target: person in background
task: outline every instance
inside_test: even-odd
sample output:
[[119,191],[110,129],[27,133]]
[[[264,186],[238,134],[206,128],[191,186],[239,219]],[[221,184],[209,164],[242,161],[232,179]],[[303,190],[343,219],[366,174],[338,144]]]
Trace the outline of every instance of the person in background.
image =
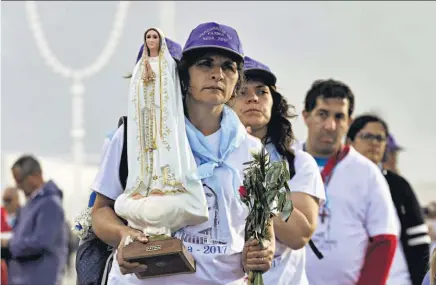
[[430,268],[428,272],[426,274],[422,283],[422,285],[436,285],[436,249],[434,249],[430,258]]
[[[7,285],[8,283],[8,272],[7,267],[8,259],[10,259],[10,254],[7,248],[2,248],[1,251],[1,285]],[[12,229],[8,223],[7,222],[7,212],[5,208],[1,207],[1,215],[0,213],[1,225],[0,232],[2,239],[5,238],[4,235],[10,233]]]
[[300,150],[293,150],[294,137],[291,123],[288,119],[292,118],[291,109],[286,100],[276,89],[276,77],[267,66],[251,58],[246,56],[244,63],[244,74],[246,79],[239,94],[234,98],[230,104],[246,127],[251,129],[253,135],[263,142],[272,160],[287,160],[291,176],[289,186],[292,192],[290,198],[294,204],[294,209],[288,221],[284,222],[277,217],[274,221],[274,227],[276,238],[276,250],[271,269],[263,274],[265,285],[309,285],[305,270],[305,246],[309,241],[316,227],[319,206],[325,199],[325,192],[321,177],[315,160],[308,154]]
[[73,272],[74,266],[73,260],[73,256],[77,251],[79,244],[80,239],[75,235],[71,229],[71,224],[66,220],[64,224],[64,226],[67,238],[67,243],[68,247],[66,265],[65,270],[65,274],[69,275]]
[[19,213],[20,207],[19,194],[19,190],[15,187],[7,187],[4,191],[2,198],[2,202],[5,209],[7,213],[7,222],[12,229],[15,225],[16,220]]
[[47,284],[59,284],[66,262],[68,248],[65,227],[64,211],[62,207],[62,192],[53,181],[45,182],[40,164],[33,156],[26,155],[19,158],[12,167],[12,173],[18,188],[22,189],[28,201],[21,209],[11,239],[1,239],[1,246],[9,249],[12,257],[9,266],[9,283],[24,285]]
[[431,247],[430,251],[432,251],[436,249],[436,201],[432,201],[425,207],[423,209],[424,214],[426,222],[429,228],[429,233],[431,240]]
[[367,114],[355,118],[349,129],[347,136],[347,142],[355,148],[360,153],[379,166],[389,186],[393,202],[395,206],[401,227],[401,231],[399,231],[399,241],[387,284],[390,285],[420,285],[427,270],[430,238],[428,234],[428,228],[424,221],[421,207],[411,186],[405,178],[389,170],[384,169],[382,165],[382,160],[385,152],[389,134],[388,126],[384,120],[375,115]]
[[7,220],[8,213],[4,207],[2,207],[0,208],[1,212],[0,219],[1,217],[1,225],[0,229],[2,233],[5,232],[9,232],[13,229],[12,228],[9,224]]
[[[15,187],[7,187],[3,192],[2,198],[1,217],[1,230],[2,238],[9,238],[16,221],[20,206],[19,200],[18,189]],[[8,284],[7,281],[8,272],[7,271],[8,265],[11,257],[9,249],[7,247],[3,248],[2,246],[1,255],[1,284]]]
[[387,139],[386,149],[385,156],[383,162],[383,168],[392,172],[392,173],[396,173],[399,174],[398,165],[398,154],[399,152],[404,150],[403,146],[398,145],[395,139],[392,134],[390,134]]
[[307,141],[301,146],[314,157],[318,164],[324,181],[326,194],[326,202],[321,206],[318,225],[312,239],[324,256],[321,260],[307,247],[307,262],[306,268],[310,285],[382,285],[386,282],[396,248],[398,228],[396,213],[387,183],[377,166],[354,149],[342,143],[352,121],[351,117],[354,109],[354,95],[349,86],[339,81],[331,79],[315,81],[306,95],[303,117],[308,130]]

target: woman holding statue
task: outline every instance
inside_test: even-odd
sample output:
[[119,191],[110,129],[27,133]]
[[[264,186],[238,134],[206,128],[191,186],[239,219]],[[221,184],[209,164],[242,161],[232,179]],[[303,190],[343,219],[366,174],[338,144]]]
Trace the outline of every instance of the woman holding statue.
[[[245,218],[249,211],[240,199],[238,190],[242,183],[244,162],[251,160],[251,150],[260,150],[261,142],[248,135],[236,114],[225,104],[238,93],[243,77],[243,53],[238,34],[233,28],[215,23],[203,23],[192,31],[184,48],[179,70],[182,97],[168,97],[171,104],[177,105],[178,98],[183,100],[183,117],[185,125],[178,119],[179,114],[171,113],[171,121],[159,113],[164,109],[161,101],[155,99],[140,104],[155,107],[154,111],[149,107],[146,111],[157,114],[154,122],[138,122],[135,114],[142,114],[143,121],[148,115],[141,109],[134,114],[129,113],[128,143],[129,176],[125,194],[119,181],[118,173],[123,141],[123,128],[119,128],[114,135],[99,171],[96,190],[98,194],[92,212],[92,225],[97,236],[108,244],[118,248],[107,284],[243,284],[246,270],[266,271],[270,268],[274,249],[274,235],[262,250],[256,241],[244,241]],[[162,216],[160,221],[156,218],[156,223],[164,223],[164,228],[154,227],[155,233],[170,233],[182,241],[196,261],[196,273],[176,275],[141,280],[131,273],[146,269],[140,264],[127,262],[122,258],[126,240],[133,240],[147,243],[150,227],[140,223],[141,217],[130,223],[134,215],[145,217],[153,210],[170,213],[169,209],[160,209],[156,206],[160,198],[174,201],[168,204],[159,203],[160,208],[173,207],[185,213],[190,213],[189,205],[184,209],[184,202],[179,198],[184,195],[194,205],[198,205],[195,221],[171,221],[172,217]],[[152,89],[142,88],[149,82],[159,80],[160,75],[153,66],[153,55],[150,51],[148,62],[136,66],[132,77],[132,85],[145,91],[131,90],[131,94],[140,94],[139,101]],[[184,126],[188,143],[182,147],[184,135],[177,129],[179,136],[170,138],[178,141],[180,156],[185,156],[187,160],[181,160],[177,157],[166,157],[164,150],[168,150],[170,140],[165,134],[165,126],[160,125],[164,121],[175,125],[170,130]],[[129,140],[129,135],[134,138],[135,134],[146,135],[147,131],[155,140],[145,140],[138,136],[136,141]],[[151,150],[162,150],[163,156],[153,154],[153,163],[158,160],[160,164],[152,164],[149,153],[143,151]],[[141,69],[147,71],[140,84],[133,83],[139,75],[134,73]],[[178,79],[163,81],[159,86],[179,85]],[[125,225],[113,209],[114,203],[117,213],[125,215],[131,227]],[[133,207],[128,208],[121,205],[134,204],[138,202],[144,204],[143,209]],[[202,192],[198,193],[193,185],[201,179]],[[176,166],[170,170],[175,174],[170,176],[162,166]],[[163,34],[156,29],[163,44]],[[199,222],[202,215],[206,215],[205,222]],[[178,162],[187,163],[188,167],[181,166]],[[195,163],[189,164],[191,154]],[[142,123],[145,128],[138,128]],[[160,179],[166,175],[167,180]]]

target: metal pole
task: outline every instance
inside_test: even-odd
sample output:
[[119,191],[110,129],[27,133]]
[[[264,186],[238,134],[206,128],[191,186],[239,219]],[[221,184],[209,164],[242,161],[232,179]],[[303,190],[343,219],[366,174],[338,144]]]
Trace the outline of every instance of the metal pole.
[[83,168],[85,164],[85,149],[84,145],[85,131],[84,120],[85,122],[84,113],[84,98],[85,88],[80,79],[75,79],[73,84],[70,89],[72,96],[72,120],[71,131],[70,135],[72,140],[72,144],[71,148],[73,157],[74,172],[73,191],[82,191],[82,189],[85,189],[83,183]]

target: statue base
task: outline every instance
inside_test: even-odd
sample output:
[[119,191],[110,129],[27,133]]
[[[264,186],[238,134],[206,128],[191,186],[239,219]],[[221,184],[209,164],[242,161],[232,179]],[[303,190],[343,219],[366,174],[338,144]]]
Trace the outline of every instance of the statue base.
[[182,241],[176,238],[169,237],[164,239],[156,240],[151,239],[147,244],[136,241],[123,248],[123,259],[129,262],[137,262],[146,265],[147,269],[144,271],[135,273],[138,279],[145,279],[171,275],[193,273],[196,271],[195,265],[195,261],[192,256],[183,245]]

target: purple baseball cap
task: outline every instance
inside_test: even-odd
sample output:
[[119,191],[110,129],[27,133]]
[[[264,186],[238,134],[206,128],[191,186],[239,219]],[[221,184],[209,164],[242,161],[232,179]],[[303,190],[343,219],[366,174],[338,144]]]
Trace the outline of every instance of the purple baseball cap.
[[388,136],[387,142],[387,146],[386,146],[388,151],[400,151],[405,149],[397,143],[394,137],[390,134]]
[[[173,41],[168,38],[164,38],[166,39],[167,46],[170,53],[172,57],[178,60],[180,60],[182,55],[182,50],[181,45]],[[144,44],[142,44],[137,57],[136,63],[139,61],[142,56],[144,47]]]
[[168,38],[166,38],[166,41],[168,49],[172,57],[178,60],[180,60],[182,56],[182,49],[181,45],[180,45],[174,41]]
[[245,55],[244,60],[244,74],[249,77],[251,76],[255,76],[260,77],[264,79],[266,84],[268,85],[275,86],[277,81],[277,79],[268,66]]
[[198,25],[195,29],[194,28],[191,32],[185,45],[183,49],[183,55],[192,50],[196,50],[204,48],[215,48],[224,50],[230,52],[235,55],[243,61],[244,57],[242,46],[240,39],[236,30],[231,27],[213,22],[209,22]]

